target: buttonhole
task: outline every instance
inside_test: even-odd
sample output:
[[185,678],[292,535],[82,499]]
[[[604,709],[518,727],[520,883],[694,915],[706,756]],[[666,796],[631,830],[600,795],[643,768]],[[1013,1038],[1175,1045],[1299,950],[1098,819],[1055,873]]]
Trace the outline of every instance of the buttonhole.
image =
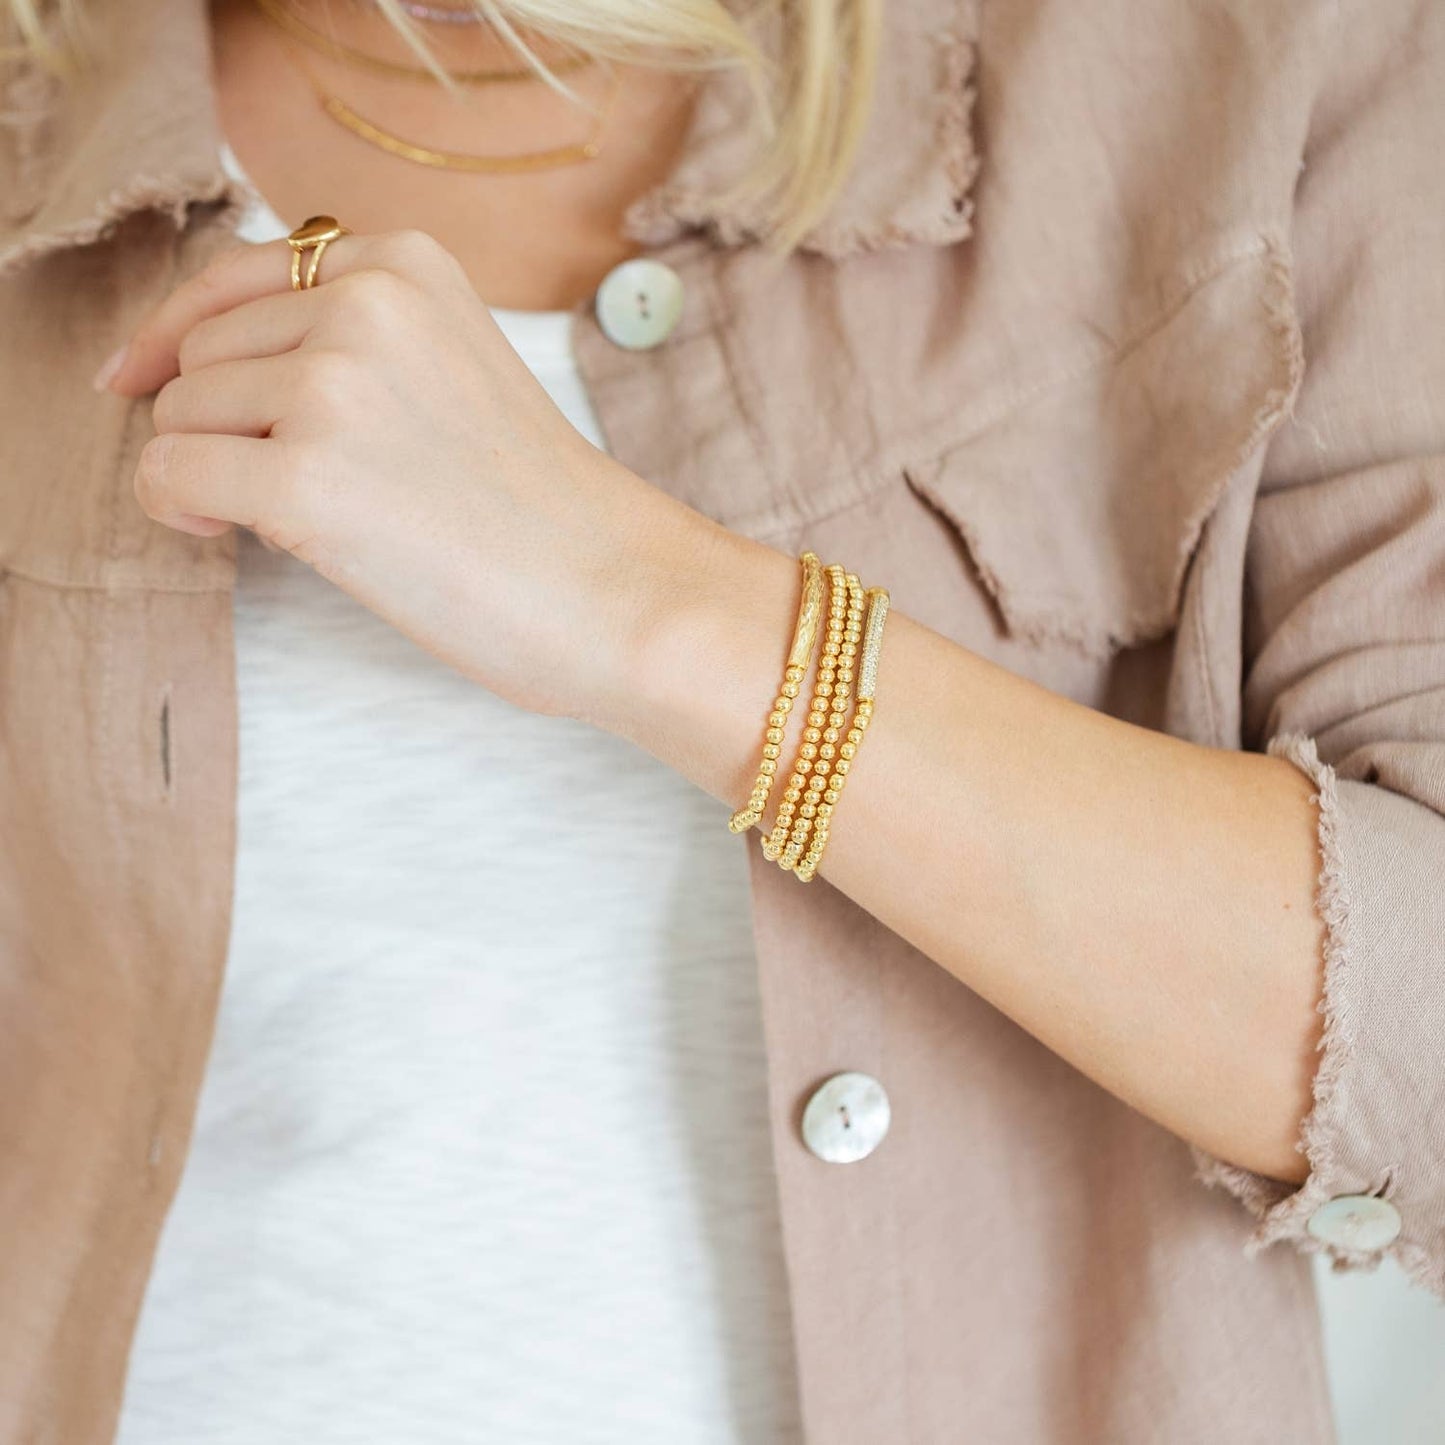
[[162,693],[159,723],[160,760],[164,790],[167,796],[171,794],[172,782],[171,734],[171,689],[168,683]]

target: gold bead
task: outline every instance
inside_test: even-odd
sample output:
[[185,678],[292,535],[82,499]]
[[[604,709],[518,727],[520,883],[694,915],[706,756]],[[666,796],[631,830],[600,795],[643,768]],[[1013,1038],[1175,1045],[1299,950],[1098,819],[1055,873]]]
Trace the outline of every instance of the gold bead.
[[[829,596],[826,608],[817,589],[813,620],[821,623],[822,638],[807,704],[806,722],[771,831],[763,843],[764,855],[806,882],[814,876],[827,841],[830,819],[871,713],[871,700],[854,699],[860,676],[871,689],[876,671],[877,641],[888,599],[882,588],[864,591],[857,575],[836,564],[823,568],[814,553],[804,553],[800,559]],[[807,684],[808,670],[795,640],[783,686],[767,720],[765,752],[750,810],[761,815],[778,769],[776,759],[785,738],[788,712]]]

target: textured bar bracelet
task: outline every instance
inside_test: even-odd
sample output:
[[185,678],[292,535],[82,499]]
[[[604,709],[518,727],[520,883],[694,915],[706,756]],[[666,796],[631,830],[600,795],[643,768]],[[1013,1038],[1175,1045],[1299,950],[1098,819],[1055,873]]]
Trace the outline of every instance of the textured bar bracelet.
[[816,554],[806,551],[801,554],[801,593],[792,644],[788,654],[782,681],[768,718],[758,773],[748,802],[731,816],[728,826],[733,833],[745,832],[762,819],[776,775],[788,716],[810,664],[822,616],[825,591],[822,565]]
[[828,713],[834,678],[844,633],[847,594],[845,574],[840,566],[832,565],[825,569],[829,584],[829,611],[824,643],[818,661],[813,697],[804,731],[771,833],[762,843],[764,855],[787,869],[792,867],[786,852],[817,752],[817,742]]
[[853,717],[845,739],[838,747],[839,757],[833,768],[827,789],[823,793],[806,853],[795,868],[795,876],[801,881],[810,881],[815,875],[827,841],[833,812],[873,714],[882,639],[890,601],[888,592],[882,588],[870,588],[866,594],[867,614],[863,630],[861,659],[858,672],[857,699]]

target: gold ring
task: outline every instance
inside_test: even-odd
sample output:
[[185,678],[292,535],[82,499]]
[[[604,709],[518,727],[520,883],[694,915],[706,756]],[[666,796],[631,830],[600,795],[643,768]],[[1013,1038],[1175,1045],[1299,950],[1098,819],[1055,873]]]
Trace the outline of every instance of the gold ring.
[[[322,256],[331,242],[352,232],[331,216],[319,215],[307,219],[286,238],[292,252],[291,273],[291,287],[296,291],[313,287],[317,281],[317,275]],[[302,270],[302,255],[310,252],[310,259],[303,281]]]

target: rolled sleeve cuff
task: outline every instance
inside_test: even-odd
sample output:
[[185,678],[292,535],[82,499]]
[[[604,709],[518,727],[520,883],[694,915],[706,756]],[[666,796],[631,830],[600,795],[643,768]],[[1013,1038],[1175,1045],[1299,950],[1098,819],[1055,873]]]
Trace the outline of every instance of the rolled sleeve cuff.
[[1325,927],[1321,1054],[1299,1146],[1311,1169],[1298,1187],[1238,1168],[1195,1148],[1199,1178],[1234,1194],[1257,1220],[1246,1250],[1252,1254],[1279,1240],[1331,1258],[1338,1269],[1372,1268],[1388,1253],[1413,1279],[1445,1297],[1445,819],[1421,803],[1380,786],[1337,778],[1333,768],[1319,759],[1314,741],[1297,733],[1272,738],[1267,751],[1292,762],[1315,783],[1321,870],[1316,904]]

